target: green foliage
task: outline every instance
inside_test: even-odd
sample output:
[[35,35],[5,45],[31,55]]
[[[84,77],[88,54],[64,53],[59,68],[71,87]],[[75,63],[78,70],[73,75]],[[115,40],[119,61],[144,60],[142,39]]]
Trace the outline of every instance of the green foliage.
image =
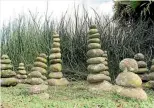
[[137,108],[135,107],[144,108],[152,108],[154,105],[154,91],[150,90],[146,90],[148,94],[149,97],[147,101],[142,101],[134,99],[126,98],[118,95],[114,93],[110,93],[102,91],[103,92],[92,92],[88,91],[86,87],[87,83],[83,82],[73,82],[71,85],[67,86],[52,87],[50,86],[47,92],[50,94],[50,99],[48,100],[44,100],[40,99],[37,95],[35,96],[29,95],[27,91],[27,87],[30,85],[23,85],[21,84],[14,87],[6,88],[1,88],[1,93],[2,99],[1,99],[3,107],[5,108],[9,108],[13,107],[18,108],[65,108],[75,108],[73,107],[80,108],[96,108],[94,107],[103,108],[115,108],[119,107],[126,108]]

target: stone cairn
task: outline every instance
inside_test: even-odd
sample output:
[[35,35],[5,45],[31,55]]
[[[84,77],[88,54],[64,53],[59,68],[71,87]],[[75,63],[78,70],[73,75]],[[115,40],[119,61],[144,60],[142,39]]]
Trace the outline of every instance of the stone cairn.
[[60,39],[58,34],[56,33],[54,33],[53,36],[53,45],[51,51],[51,53],[49,57],[50,63],[49,72],[48,79],[49,77],[48,82],[48,83],[50,86],[63,85],[68,85],[69,83],[67,79],[65,78],[63,78],[62,67],[61,53],[60,44]]
[[150,88],[154,89],[154,59],[152,59],[152,65],[150,69],[150,72],[147,76],[148,82],[146,82],[144,86],[148,88]]
[[19,63],[18,72],[17,70],[17,75],[16,76],[20,84],[21,83],[25,83],[25,82],[27,78],[27,73],[24,66],[24,63]]
[[16,74],[13,70],[12,72],[13,67],[11,63],[11,61],[8,56],[9,55],[2,55],[1,59],[0,63],[1,61],[1,72],[0,73],[1,77],[0,82],[1,86],[13,86],[17,85],[18,81],[15,77],[16,75]]
[[97,29],[95,25],[92,25],[90,28],[88,35],[88,50],[87,55],[88,59],[87,62],[88,66],[87,69],[90,74],[87,76],[87,80],[89,84],[89,89],[92,90],[104,90],[109,91],[109,87],[107,87],[113,85],[109,83],[111,80],[111,78],[107,75],[109,75],[106,71],[107,68],[106,67],[104,64],[106,58],[104,57],[103,56],[104,52],[101,49],[100,38],[100,34],[99,34]]
[[49,94],[45,93],[45,92],[48,88],[48,86],[46,85],[44,80],[46,79],[45,75],[47,71],[46,72],[47,64],[46,66],[47,60],[46,61],[47,56],[46,55],[42,53],[42,54],[39,55],[39,57],[37,57],[35,62],[34,63],[34,67],[30,70],[32,70],[28,75],[27,83],[31,85],[29,89],[29,93],[35,95],[33,94],[37,94],[40,98],[48,99],[49,98]]
[[148,71],[149,71],[147,67],[147,64],[144,60],[145,58],[143,54],[141,53],[137,53],[134,57],[134,58],[137,62],[138,66],[138,71],[136,72],[135,73],[139,75],[142,80],[143,81],[147,81],[148,79],[147,80]]
[[122,60],[119,65],[119,66],[122,71],[117,77],[116,80],[116,84],[117,84],[114,89],[116,89],[114,90],[118,93],[117,94],[127,97],[134,98],[142,100],[146,100],[147,99],[147,95],[143,89],[141,88],[142,84],[142,81],[140,77],[137,74],[133,73],[138,71],[138,65],[135,59],[125,58],[127,59]]

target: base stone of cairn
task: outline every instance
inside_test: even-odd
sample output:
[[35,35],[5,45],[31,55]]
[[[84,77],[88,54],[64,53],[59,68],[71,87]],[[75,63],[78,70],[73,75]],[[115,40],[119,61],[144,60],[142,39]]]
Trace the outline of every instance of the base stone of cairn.
[[137,53],[134,57],[134,58],[137,62],[138,66],[138,71],[135,73],[137,74],[141,77],[142,81],[148,82],[147,81],[149,80],[147,79],[148,71],[149,71],[147,67],[147,64],[144,60],[145,58],[143,54],[141,53]]
[[88,84],[89,90],[101,90],[110,91],[112,88],[112,84],[108,83],[112,80],[111,79],[109,76],[109,72],[107,72],[107,69],[104,63],[106,63],[107,66],[106,58],[104,57],[103,56],[104,52],[101,49],[100,39],[100,35],[97,30],[95,25],[93,25],[92,27],[91,25],[88,35],[88,50],[87,55],[88,59],[87,62],[88,66],[87,69],[90,74],[87,76],[87,80],[89,84],[89,86]]
[[27,73],[24,66],[24,63],[19,63],[19,65],[16,77],[18,79],[19,83],[26,83],[27,75]]
[[150,69],[150,73],[146,76],[148,80],[148,82],[146,82],[143,86],[145,87],[154,89],[154,59],[152,59],[152,65]]
[[[134,69],[136,73],[138,66],[136,60],[133,60],[128,58],[123,60],[122,60],[119,65],[120,69],[124,71],[122,72],[118,75],[116,79],[116,84],[118,84],[114,86],[114,89],[116,93],[122,96],[127,97],[134,98],[142,100],[146,100],[147,99],[147,95],[145,91],[141,88],[142,84],[142,80],[141,79],[138,75],[134,73]],[[131,65],[134,64],[135,64],[135,66]]]
[[51,51],[51,55],[49,57],[50,63],[49,72],[48,79],[49,77],[48,82],[48,83],[50,86],[67,85],[69,84],[68,80],[65,78],[63,78],[62,67],[61,53],[60,44],[60,39],[58,34],[56,33],[54,33],[53,38],[53,45]]
[[[46,77],[43,75],[45,75],[47,71],[46,70],[47,66],[46,64],[47,60],[46,59],[46,55],[44,54],[40,54],[40,56],[36,58],[36,61],[34,63],[34,68],[33,66],[32,70],[28,75],[27,83],[31,85],[28,89],[29,93],[35,96],[36,95],[40,97],[40,95],[43,95],[44,93],[47,94],[45,91],[48,89],[48,85],[46,85],[44,80],[45,80]],[[35,68],[36,67],[38,68]]]
[[1,72],[0,73],[1,77],[0,82],[1,86],[13,86],[17,85],[18,81],[15,77],[16,75],[16,74],[13,70],[12,72],[13,65],[12,67],[11,61],[8,56],[9,55],[2,55],[1,59],[0,63],[1,61]]

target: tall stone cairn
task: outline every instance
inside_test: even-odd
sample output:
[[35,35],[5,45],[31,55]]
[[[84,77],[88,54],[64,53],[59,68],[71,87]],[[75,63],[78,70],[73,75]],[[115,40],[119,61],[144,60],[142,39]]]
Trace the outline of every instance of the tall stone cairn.
[[150,72],[147,76],[148,82],[144,84],[145,87],[154,89],[154,59],[152,59],[152,64],[150,70]]
[[[138,75],[134,73],[135,71],[133,70],[136,70],[138,68],[137,63],[137,61],[132,59],[127,58],[123,60],[119,63],[119,68],[124,72],[122,72],[117,76],[116,80],[116,84],[114,88],[117,93],[117,94],[127,97],[134,98],[142,100],[146,100],[147,99],[147,95],[145,91],[141,88],[142,84],[142,80],[141,79]],[[134,68],[133,65],[130,64],[134,64]]]
[[47,99],[48,97],[49,99],[49,94],[45,93],[45,92],[48,88],[48,86],[46,85],[44,80],[48,79],[45,77],[46,72],[47,74],[46,68],[47,70],[47,64],[46,66],[47,60],[46,58],[48,57],[46,55],[42,53],[42,54],[39,55],[39,57],[37,57],[35,62],[34,63],[34,67],[30,70],[33,70],[28,74],[28,78],[26,82],[31,85],[29,89],[29,93],[32,94],[36,94],[41,96],[44,95],[48,95]]
[[63,78],[62,67],[61,51],[60,46],[60,41],[59,34],[55,33],[53,35],[53,43],[50,56],[49,57],[50,63],[49,72],[48,79],[49,77],[48,82],[48,83],[50,86],[63,85],[68,85],[69,83],[67,79],[65,78]]
[[19,63],[18,72],[17,70],[17,75],[16,76],[20,84],[21,83],[25,83],[25,82],[27,78],[27,73],[25,69],[24,63]]
[[135,73],[139,75],[142,80],[143,81],[147,81],[148,80],[146,76],[147,76],[148,72],[149,71],[147,67],[147,63],[144,61],[145,59],[144,55],[141,53],[137,53],[134,57],[134,58],[137,62],[138,66],[138,71],[136,72]]
[[0,82],[1,86],[13,86],[17,85],[18,81],[15,77],[16,75],[16,74],[13,70],[12,72],[13,67],[11,63],[11,61],[8,56],[9,55],[2,55],[0,62],[1,62],[1,69],[0,73],[1,77]]
[[112,79],[108,76],[109,74],[110,73],[105,74],[107,73],[105,72],[107,68],[106,67],[104,64],[105,60],[105,57],[103,57],[104,52],[103,51],[101,48],[100,39],[100,34],[99,34],[97,29],[95,25],[92,25],[90,28],[89,32],[88,33],[88,50],[87,55],[88,59],[87,62],[88,66],[87,69],[90,74],[87,76],[87,80],[89,83],[89,89],[92,90],[107,90],[108,92],[109,88],[109,87],[106,86],[111,86],[111,84],[109,83],[111,80]]

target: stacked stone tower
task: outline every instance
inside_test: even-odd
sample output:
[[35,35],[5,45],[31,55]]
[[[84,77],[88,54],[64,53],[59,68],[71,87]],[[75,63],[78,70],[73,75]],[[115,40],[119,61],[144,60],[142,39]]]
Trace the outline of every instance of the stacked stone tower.
[[138,71],[136,72],[135,73],[139,75],[141,77],[142,81],[147,81],[147,78],[146,78],[148,71],[149,71],[147,67],[147,63],[144,61],[145,59],[144,55],[141,53],[137,53],[134,57],[134,58],[137,62],[138,66]]
[[45,95],[49,95],[46,93],[45,92],[48,88],[47,84],[46,86],[44,79],[45,81],[45,76],[43,75],[45,75],[47,71],[46,70],[47,66],[46,63],[47,59],[46,61],[46,55],[44,54],[40,54],[38,58],[37,56],[35,63],[34,61],[34,68],[33,66],[32,70],[28,75],[27,83],[31,85],[32,85],[29,89],[29,93],[34,94],[39,94],[40,96]]
[[134,98],[138,99],[145,100],[147,99],[147,95],[143,89],[141,88],[142,84],[142,80],[141,79],[138,75],[134,73],[137,70],[138,66],[136,60],[127,58],[123,60],[122,60],[119,65],[119,68],[124,72],[122,72],[117,76],[116,80],[116,84],[117,84],[114,89],[115,89],[118,94],[126,97]]
[[13,70],[12,72],[13,67],[11,63],[11,61],[8,56],[9,55],[2,55],[1,60],[1,72],[0,73],[1,77],[0,82],[1,86],[13,86],[17,85],[18,81],[15,77],[16,75],[16,74]]
[[106,71],[106,66],[104,65],[105,59],[103,56],[104,52],[101,49],[100,38],[100,34],[99,34],[97,29],[95,25],[92,25],[90,28],[88,35],[88,50],[87,55],[88,59],[87,62],[88,66],[87,69],[90,74],[87,76],[87,80],[89,83],[89,88],[92,90],[102,90],[104,88],[103,84],[107,82],[108,84],[108,81],[112,81],[110,80],[112,79],[103,72]]
[[35,71],[39,71],[42,75],[42,79],[44,80],[48,79],[46,78],[47,72],[46,68],[47,70],[47,58],[46,54],[42,53],[36,58],[36,61],[34,63],[34,67],[30,70]]
[[48,79],[49,77],[48,84],[52,86],[59,85],[67,85],[69,83],[66,78],[63,78],[62,67],[61,53],[60,44],[60,39],[58,34],[56,33],[54,33],[53,36],[53,45],[51,51],[51,53],[49,57],[50,63],[49,72]]
[[24,63],[19,63],[18,72],[17,70],[17,75],[16,76],[20,84],[21,83],[25,83],[25,82],[27,78],[27,73],[24,66]]
[[108,76],[109,76],[109,71],[108,62],[108,58],[107,51],[104,51],[103,56],[103,58],[106,60],[102,63],[105,65],[105,70],[100,73],[102,73]]

